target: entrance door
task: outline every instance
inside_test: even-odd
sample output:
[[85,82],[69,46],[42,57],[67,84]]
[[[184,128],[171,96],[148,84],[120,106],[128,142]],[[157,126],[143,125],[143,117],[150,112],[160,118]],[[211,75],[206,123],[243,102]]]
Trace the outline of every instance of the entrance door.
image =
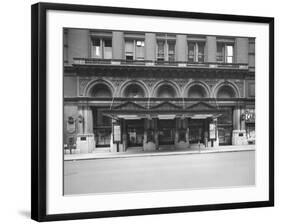
[[159,145],[170,145],[174,144],[175,134],[175,120],[159,120],[159,133],[158,137],[159,141]]
[[231,145],[232,137],[232,126],[219,126],[218,129],[219,141],[219,145]]
[[191,119],[189,123],[189,142],[192,144],[199,143],[197,142],[204,143],[204,137],[205,127],[204,129],[205,120],[203,119]]
[[142,120],[128,120],[126,121],[127,131],[127,139],[128,147],[134,147],[141,146],[143,145],[144,127],[144,121]]

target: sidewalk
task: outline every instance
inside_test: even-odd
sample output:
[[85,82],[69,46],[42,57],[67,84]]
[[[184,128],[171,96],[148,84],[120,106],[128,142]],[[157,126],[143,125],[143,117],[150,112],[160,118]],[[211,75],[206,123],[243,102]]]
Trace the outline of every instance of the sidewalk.
[[243,145],[239,146],[222,146],[215,148],[190,148],[182,150],[161,150],[151,151],[131,150],[124,152],[96,152],[84,154],[65,154],[64,156],[64,161],[79,160],[100,159],[121,158],[139,157],[154,156],[164,156],[173,155],[190,154],[211,153],[229,152],[244,151],[255,150],[255,145]]

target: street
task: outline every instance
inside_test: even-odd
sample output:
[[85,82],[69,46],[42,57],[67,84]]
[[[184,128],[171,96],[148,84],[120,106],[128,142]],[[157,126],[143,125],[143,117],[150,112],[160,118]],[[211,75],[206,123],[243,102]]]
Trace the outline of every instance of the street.
[[225,152],[217,153],[195,154],[180,155],[136,157],[128,158],[99,159],[89,160],[64,161],[64,195],[79,194],[121,192],[130,192],[143,191],[200,188],[212,188],[236,186],[255,185],[255,151],[241,151],[239,152]]

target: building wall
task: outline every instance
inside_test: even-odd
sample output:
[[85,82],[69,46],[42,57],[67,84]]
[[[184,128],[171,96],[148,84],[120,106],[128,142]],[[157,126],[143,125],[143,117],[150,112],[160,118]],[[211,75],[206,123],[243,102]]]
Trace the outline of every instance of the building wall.
[[[235,134],[233,144],[244,144],[239,136],[242,129],[245,130],[245,122],[240,119],[245,112],[245,107],[240,105],[235,104],[237,98],[248,98],[254,100],[255,94],[255,82],[253,74],[255,67],[255,39],[251,38],[233,37],[195,36],[183,34],[171,35],[162,35],[165,41],[165,58],[167,61],[167,48],[169,40],[175,41],[175,60],[179,62],[175,67],[181,66],[186,67],[188,63],[189,42],[197,43],[197,41],[205,41],[204,54],[204,61],[201,66],[196,64],[192,74],[187,71],[186,77],[174,69],[159,68],[157,62],[157,42],[160,34],[150,33],[130,33],[118,31],[105,32],[106,38],[112,38],[112,61],[107,61],[103,68],[96,67],[95,60],[91,61],[92,65],[79,70],[79,66],[73,58],[91,58],[91,38],[94,34],[101,38],[103,33],[94,32],[87,30],[75,30],[69,29],[65,34],[65,61],[65,68],[72,68],[65,70],[64,83],[64,97],[91,97],[92,90],[97,84],[102,84],[109,89],[113,98],[125,97],[124,94],[126,88],[130,85],[138,85],[143,91],[146,98],[157,98],[157,93],[160,88],[165,85],[170,86],[176,93],[175,98],[188,98],[188,94],[190,89],[195,86],[199,86],[204,93],[204,97],[213,99],[217,98],[218,92],[225,87],[230,88],[232,92],[231,99],[221,102],[212,101],[216,106],[228,108],[230,120],[226,121],[220,120],[217,127],[223,129],[226,124],[228,129]],[[134,66],[120,66],[121,60],[125,61],[125,40],[130,39],[140,39],[145,41],[144,56],[145,63],[138,65],[144,67],[149,66],[146,70],[134,70]],[[72,105],[66,103],[64,109],[65,123],[67,123],[68,117],[73,117],[77,124],[76,133],[81,132],[77,122],[79,113],[85,116],[85,129],[87,134],[93,134],[93,128],[97,125],[94,120],[96,115],[90,107],[80,109],[77,102]],[[235,67],[230,64],[230,69],[228,74],[227,69],[221,70],[217,67],[221,65],[217,61],[217,42],[232,45],[234,54],[232,63]],[[96,104],[97,107],[111,107],[116,101],[110,97]],[[147,106],[147,100],[143,102],[138,102],[140,105]],[[160,102],[151,100],[151,106]],[[196,101],[184,104],[186,106],[196,103]],[[65,134],[65,142],[71,134]],[[202,75],[202,68],[208,66]],[[126,144],[119,146],[125,150]],[[67,125],[65,124],[65,133],[67,133]],[[174,98],[169,98],[168,100],[172,102]],[[245,75],[250,72],[252,72],[252,75]],[[147,138],[147,132],[143,133]],[[104,43],[100,43],[102,48]],[[202,98],[198,98],[199,103]],[[221,134],[217,133],[217,138]],[[249,64],[249,70],[246,69]],[[111,66],[119,66],[114,68]],[[76,64],[74,68],[73,63]]]
[[[69,140],[69,137],[74,137],[74,142],[76,142],[77,128],[78,110],[78,106],[74,105],[64,105],[64,139],[64,143],[68,144]],[[68,126],[68,122],[70,117],[72,117],[74,119],[75,131],[73,131],[69,132]]]
[[77,77],[73,75],[74,76],[64,76],[64,96],[66,97],[77,96]]
[[[70,65],[74,63],[73,58],[91,58],[90,48],[91,49],[91,37],[95,34],[91,34],[89,30],[77,29],[67,29],[64,33],[64,60],[67,61],[66,65]],[[244,63],[248,64],[253,69],[255,66],[255,38],[248,38],[234,37],[227,39],[232,39],[234,44],[234,63]],[[126,32],[112,31],[110,37],[112,40],[112,59],[125,59],[125,47],[124,47],[126,36],[128,36]],[[153,33],[140,33],[134,38],[136,39],[141,38],[145,40],[145,60],[156,60],[157,52],[156,53],[157,45],[157,34]],[[217,46],[217,41],[218,39],[214,36],[207,36],[203,38],[205,39],[204,60],[206,62],[216,62]],[[175,51],[176,55],[175,56],[176,61],[187,61],[187,35],[183,34],[178,34],[180,35],[176,35],[175,42],[176,40]],[[129,37],[133,39],[132,36],[135,36],[130,34]],[[196,41],[196,36],[195,38],[191,41]],[[192,35],[188,35],[188,37],[192,37]],[[199,38],[202,40],[202,37]]]

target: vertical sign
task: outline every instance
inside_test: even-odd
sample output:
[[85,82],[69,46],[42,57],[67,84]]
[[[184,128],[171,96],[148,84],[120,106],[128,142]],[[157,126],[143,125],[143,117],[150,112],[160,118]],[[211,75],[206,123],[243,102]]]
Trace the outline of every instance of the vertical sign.
[[210,139],[216,139],[216,127],[215,123],[210,123],[209,126],[209,133]]
[[121,128],[119,124],[114,124],[113,127],[113,140],[116,144],[116,142],[121,142]]

